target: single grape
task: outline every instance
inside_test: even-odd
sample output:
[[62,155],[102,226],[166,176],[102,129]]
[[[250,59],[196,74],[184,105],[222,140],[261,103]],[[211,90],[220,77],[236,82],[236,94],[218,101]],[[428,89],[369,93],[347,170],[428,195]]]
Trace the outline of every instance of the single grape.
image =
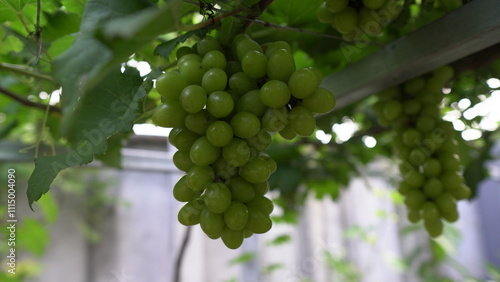
[[258,89],[257,80],[254,79],[249,77],[248,75],[243,72],[237,72],[233,74],[232,74],[229,79],[229,84],[230,88],[240,95],[242,95],[252,90],[257,89]]
[[283,82],[287,83],[289,79],[292,74],[296,69],[295,62],[292,54],[289,50],[283,49],[278,49],[271,53],[268,61],[267,70],[267,75],[270,80],[279,80]]
[[220,214],[226,211],[229,207],[231,203],[231,193],[229,189],[225,184],[218,182],[214,182],[207,187],[203,197],[206,206],[211,212]]
[[255,115],[256,116],[260,116],[264,113],[267,108],[262,102],[260,98],[260,90],[252,90],[243,95],[237,102],[235,107],[237,112],[241,112],[243,111],[251,113]]
[[248,218],[248,211],[247,206],[243,203],[239,201],[232,201],[229,207],[224,213],[224,220],[228,228],[235,231],[242,230],[246,226]]
[[292,53],[292,50],[290,46],[287,42],[283,41],[277,41],[269,44],[264,52],[267,58],[269,59],[273,53],[277,50],[283,49],[289,52],[290,53]]
[[431,237],[437,237],[441,235],[443,230],[443,224],[441,220],[437,220],[433,221],[424,221],[424,225],[427,231]]
[[186,226],[190,226],[198,224],[200,222],[200,218],[201,210],[197,208],[196,208],[192,201],[187,203],[179,210],[178,215],[178,222]]
[[293,129],[290,124],[287,124],[283,129],[279,131],[280,136],[287,140],[291,140],[295,138],[297,135]]
[[262,77],[266,75],[267,69],[267,57],[261,52],[254,50],[246,53],[243,57],[241,61],[241,65],[244,72],[246,74],[251,78],[257,79]]
[[271,158],[268,154],[260,154],[259,158],[264,159],[268,164],[270,169],[270,173],[273,174],[277,169],[277,165],[276,161]]
[[254,148],[258,151],[261,152],[267,149],[271,145],[272,141],[272,137],[269,132],[268,132],[264,129],[260,129],[258,133],[254,136],[248,139],[247,140],[248,144],[253,148]]
[[399,118],[402,114],[403,110],[401,102],[400,102],[396,100],[388,100],[384,105],[383,112],[383,116],[389,121],[393,121]]
[[246,180],[251,183],[258,183],[265,182],[269,177],[271,173],[269,165],[267,161],[260,158],[255,158],[240,168],[239,174]]
[[214,117],[210,115],[206,109],[204,109],[196,113],[191,113],[186,116],[184,122],[186,128],[191,131],[195,133],[200,135],[204,135],[209,125],[213,123],[216,119]]
[[263,104],[271,108],[279,108],[283,107],[288,104],[291,97],[291,93],[289,88],[286,83],[278,80],[270,80],[263,85],[260,90],[260,98]]
[[358,20],[358,16],[357,11],[353,8],[351,7],[347,7],[335,15],[334,21],[334,25],[337,30],[342,34],[346,34],[351,32],[356,28]]
[[254,207],[248,207],[247,205],[248,211],[248,218],[247,223],[245,227],[245,229],[257,234],[260,234],[265,233],[270,230],[272,226],[272,222],[268,214],[267,214],[262,210],[258,208]]
[[263,126],[261,127],[270,132],[278,132],[284,129],[288,122],[289,113],[286,107],[284,107],[277,109],[271,108],[266,110],[263,115],[261,121],[262,125]]
[[231,126],[227,122],[221,121],[216,121],[209,125],[206,132],[206,136],[208,141],[214,146],[219,147],[223,147],[229,144],[233,138],[233,130]]
[[325,113],[329,112],[334,108],[336,104],[336,100],[332,93],[326,89],[319,87],[313,93],[313,94],[303,99],[303,106],[309,110],[314,113]]
[[274,205],[272,201],[268,198],[261,195],[257,195],[249,202],[247,204],[248,207],[253,207],[259,209],[263,211],[267,214],[270,215],[274,209]]
[[428,158],[423,164],[423,171],[426,176],[431,177],[436,177],[440,175],[442,170],[441,164],[437,159],[433,158]]
[[226,74],[225,71],[219,68],[212,68],[207,71],[203,76],[201,85],[206,92],[210,94],[211,93],[216,91],[220,91],[225,90],[228,79]]
[[431,201],[427,201],[421,206],[422,216],[425,221],[435,221],[440,219],[440,213],[435,203]]
[[189,151],[178,151],[174,153],[173,158],[173,162],[174,164],[179,170],[187,172],[190,169],[195,165],[191,160]]
[[[171,131],[169,135],[169,142],[179,150],[185,150],[183,151],[190,150],[190,149],[192,145],[200,136],[186,128],[187,127],[181,126],[183,127],[176,127]],[[174,138],[173,133],[175,133],[175,137]]]
[[376,36],[380,35],[383,31],[383,24],[380,17],[379,17],[377,12],[363,7],[358,11],[358,26],[367,34],[371,36]]
[[266,182],[259,183],[255,183],[253,184],[254,190],[255,195],[259,195],[262,196],[266,194],[270,189],[270,186],[268,181],[264,181]]
[[234,135],[241,138],[249,138],[256,135],[259,131],[261,127],[260,121],[258,117],[248,112],[237,112],[231,119],[230,124],[233,129]]
[[214,169],[216,175],[219,179],[227,181],[231,179],[235,175],[237,171],[237,167],[228,163],[224,158],[222,155],[210,166]]
[[202,166],[206,166],[211,164],[216,161],[220,154],[220,148],[214,146],[208,142],[207,137],[203,136],[196,140],[192,146],[189,153],[190,158],[195,165]]
[[225,70],[227,66],[227,63],[225,55],[221,52],[217,50],[212,50],[208,52],[203,56],[201,63],[201,64],[204,69],[208,69],[217,68]]
[[190,47],[187,46],[183,46],[176,50],[176,56],[177,60],[181,59],[184,55],[192,54],[196,54],[196,51]]
[[253,199],[255,195],[255,191],[254,186],[253,184],[247,181],[240,176],[235,176],[230,179],[228,185],[231,191],[232,199],[238,201],[245,203],[249,202]]
[[412,209],[419,209],[422,204],[426,201],[426,196],[419,190],[413,189],[408,192],[406,196],[404,201],[406,206]]
[[[202,67],[201,62],[202,61],[192,60],[187,60],[189,61],[184,61],[182,64],[178,65],[181,77],[183,77],[188,84],[191,85],[195,84],[196,85],[201,85],[202,78],[206,70]],[[190,55],[187,55],[182,58],[189,56]]]
[[229,229],[227,226],[221,231],[221,238],[223,242],[228,248],[232,249],[236,249],[240,247],[243,242],[244,238],[244,234],[242,229],[237,231]]
[[179,101],[182,107],[186,112],[191,113],[196,113],[202,110],[206,103],[207,99],[207,95],[204,89],[197,85],[189,85],[183,89],[179,97]]
[[230,94],[224,91],[215,91],[208,96],[207,103],[207,111],[213,116],[217,118],[223,118],[229,115],[233,110],[234,106],[234,102]]
[[327,24],[332,24],[334,21],[334,13],[331,12],[326,5],[326,4],[324,1],[319,7],[317,10],[316,15],[319,22]]
[[263,52],[262,48],[258,43],[253,40],[249,38],[243,38],[236,43],[236,53],[239,61],[242,62],[243,57],[249,52],[254,51],[260,52],[262,53]]
[[441,182],[438,178],[429,178],[426,182],[423,187],[423,190],[426,196],[430,198],[435,198],[439,196],[440,196],[443,191],[443,186]]
[[198,192],[193,191],[187,184],[186,179],[186,175],[183,175],[177,182],[174,186],[173,191],[173,195],[176,200],[180,202],[185,202],[192,201],[192,200],[200,195],[200,193]]
[[333,13],[338,13],[340,12],[347,7],[348,7],[349,1],[350,0],[326,0],[325,3],[327,8]]
[[204,56],[209,52],[213,50],[221,50],[221,48],[220,44],[216,38],[207,35],[205,37],[198,41],[197,46],[197,52],[202,56]]
[[226,146],[222,150],[222,154],[227,163],[231,165],[236,167],[240,167],[244,165],[249,161],[250,157],[250,149],[247,143],[241,139],[235,138]]
[[302,106],[295,106],[290,112],[290,124],[293,129],[298,135],[303,136],[311,136],[314,131],[316,126],[316,122],[312,113],[306,108]]
[[215,176],[214,171],[210,166],[194,166],[186,173],[186,183],[188,187],[195,191],[203,191],[207,185],[213,182]]
[[178,127],[184,125],[184,120],[187,114],[183,109],[178,101],[170,100],[158,106],[153,113],[152,118],[153,123],[159,126],[164,127]]
[[220,235],[220,234],[223,229],[225,225],[223,214],[219,213],[215,213],[211,211],[207,208],[205,208],[201,211],[200,216],[200,226],[203,231],[208,235]]
[[412,100],[408,100],[403,103],[403,108],[404,114],[409,115],[415,115],[419,112],[422,107],[422,105],[419,101],[415,99],[410,99]]
[[185,79],[181,76],[179,72],[172,71],[161,75],[157,78],[156,83],[156,88],[159,94],[166,98],[171,99],[178,99],[180,94],[182,90],[188,85]]

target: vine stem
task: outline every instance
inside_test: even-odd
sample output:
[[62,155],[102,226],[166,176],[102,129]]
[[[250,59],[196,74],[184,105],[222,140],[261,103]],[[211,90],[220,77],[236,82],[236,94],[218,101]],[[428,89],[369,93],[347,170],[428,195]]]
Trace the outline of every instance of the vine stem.
[[188,226],[184,235],[184,236],[181,247],[179,251],[176,259],[176,263],[174,273],[174,282],[180,282],[181,280],[180,274],[182,265],[183,258],[186,250],[187,244],[188,244],[191,230],[191,226]]
[[11,64],[5,63],[1,63],[0,61],[0,69],[6,70],[17,73],[22,74],[45,80],[50,81],[54,80],[50,76],[35,72],[32,68]]
[[31,107],[50,111],[51,112],[56,112],[61,113],[61,108],[50,105],[43,104],[30,101],[29,100],[2,87],[0,87],[0,93],[2,93],[7,96],[15,100],[24,105]]

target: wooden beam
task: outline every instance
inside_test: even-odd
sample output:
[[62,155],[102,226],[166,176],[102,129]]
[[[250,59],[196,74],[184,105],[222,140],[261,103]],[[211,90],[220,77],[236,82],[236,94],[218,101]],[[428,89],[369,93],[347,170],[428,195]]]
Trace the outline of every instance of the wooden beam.
[[[384,89],[401,83],[409,79],[426,73],[440,66],[451,63],[500,42],[500,6],[498,0],[475,0],[424,27],[413,33],[399,39],[391,43],[375,53],[355,63],[336,73],[327,76],[321,85],[329,90],[337,97],[337,105],[335,109],[339,109]],[[347,61],[348,55],[356,49],[344,49]],[[351,48],[364,48],[361,44],[353,44]],[[348,48],[347,44],[342,48]]]

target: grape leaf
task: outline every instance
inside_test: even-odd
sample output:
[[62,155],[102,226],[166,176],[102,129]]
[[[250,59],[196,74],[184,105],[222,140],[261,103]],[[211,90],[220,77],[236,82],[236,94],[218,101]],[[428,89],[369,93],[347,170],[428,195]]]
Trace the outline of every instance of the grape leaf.
[[123,146],[123,141],[128,138],[128,134],[117,133],[108,139],[108,150],[104,154],[96,155],[96,158],[100,160],[103,164],[110,167],[121,168],[122,159],[121,150]]
[[200,30],[195,30],[188,32],[185,33],[171,40],[165,42],[157,46],[154,51],[154,54],[157,55],[161,56],[167,59],[168,59],[170,55],[177,45],[177,44],[185,42],[188,39],[192,36],[195,35],[199,37],[203,37],[205,34],[209,32],[209,29],[198,29]]
[[72,127],[68,132],[67,139],[75,146],[65,154],[54,156],[43,156],[35,159],[35,168],[28,182],[27,197],[30,206],[50,189],[50,185],[60,171],[72,166],[85,164],[91,162],[95,154],[104,154],[107,149],[107,138],[118,132],[126,133],[132,129],[135,112],[139,102],[147,93],[146,89],[141,85],[143,81],[136,69],[128,67],[123,74],[117,68],[105,77],[101,83],[81,97],[74,109]]

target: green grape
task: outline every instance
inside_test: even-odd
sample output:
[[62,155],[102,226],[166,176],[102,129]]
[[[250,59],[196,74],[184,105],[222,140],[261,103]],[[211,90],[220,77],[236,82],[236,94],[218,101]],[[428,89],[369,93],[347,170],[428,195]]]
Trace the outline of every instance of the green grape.
[[435,199],[435,201],[441,213],[448,213],[452,212],[457,209],[457,205],[456,200],[453,196],[453,195],[447,192],[445,192]]
[[203,89],[205,89],[206,93],[211,93],[216,91],[220,91],[225,90],[228,79],[226,74],[225,71],[219,68],[212,68],[207,71],[203,76],[201,86],[202,84]]
[[290,124],[287,124],[283,129],[279,131],[279,135],[285,139],[287,140],[291,140],[295,138],[297,135],[293,129]]
[[196,140],[192,146],[190,150],[189,155],[193,163],[199,166],[206,166],[211,164],[216,161],[220,154],[221,149],[210,144],[205,136],[203,136]]
[[207,208],[205,208],[201,211],[200,216],[200,226],[203,231],[208,235],[220,235],[220,234],[223,229],[225,225],[223,214],[219,213],[215,213],[211,211]]
[[263,211],[267,214],[270,215],[274,209],[274,205],[272,201],[268,198],[263,196],[264,195],[257,195],[249,202],[247,204],[248,207],[253,207]]
[[211,166],[214,170],[218,178],[224,180],[228,180],[232,178],[236,173],[238,169],[234,166],[228,163],[223,157],[224,156],[219,156],[219,157]]
[[332,24],[334,21],[334,13],[331,12],[326,5],[326,4],[324,1],[319,7],[316,12],[316,15],[319,22],[327,24]]
[[426,182],[423,187],[423,190],[426,196],[430,198],[435,198],[439,196],[440,196],[443,191],[443,186],[440,180],[436,178],[429,178]]
[[376,11],[371,10],[364,7],[362,7],[358,12],[358,26],[367,34],[371,36],[376,36],[380,35],[383,31],[383,26],[381,20]]
[[204,135],[209,125],[213,123],[216,119],[212,116],[209,114],[207,110],[204,109],[196,113],[192,113],[188,114],[185,118],[184,123],[187,129],[195,133],[200,135]]
[[227,66],[227,63],[225,55],[221,52],[217,50],[212,50],[208,52],[203,56],[201,63],[201,64],[204,69],[208,69],[217,68],[225,70]]
[[422,107],[422,105],[418,100],[414,99],[410,100],[408,100],[403,103],[403,108],[404,114],[409,115],[415,115],[419,112]]
[[315,67],[308,67],[304,69],[307,69],[313,72],[316,77],[317,85],[318,88],[319,86],[323,80],[324,75],[323,74],[321,70]]
[[267,75],[270,80],[279,80],[283,82],[287,83],[289,79],[292,74],[296,69],[295,62],[293,56],[291,52],[285,49],[278,49],[273,51],[270,56],[268,62],[267,71]]
[[201,210],[195,207],[195,206],[192,201],[191,201],[187,203],[179,210],[178,215],[178,222],[186,226],[190,226],[198,224],[200,222],[200,218]]
[[258,151],[261,152],[267,149],[271,145],[272,141],[272,137],[269,132],[268,132],[264,129],[260,129],[258,133],[254,136],[248,139],[247,140],[248,144],[253,148],[254,148]]
[[249,161],[250,157],[250,148],[246,142],[240,139],[234,138],[227,146],[223,147],[222,152],[223,157],[227,162],[229,164],[236,167],[240,167],[244,165]]
[[460,157],[456,154],[440,154],[438,158],[438,159],[441,164],[444,171],[460,171],[461,169],[461,164]]
[[336,103],[336,99],[331,92],[324,88],[318,87],[313,93],[313,94],[303,99],[303,106],[309,110],[314,113],[327,113],[331,111],[335,107]]
[[295,106],[290,112],[290,124],[293,129],[298,135],[303,136],[311,136],[315,129],[316,123],[313,114],[306,108],[302,106]]
[[242,39],[236,43],[236,52],[239,62],[240,60],[241,63],[243,58],[248,52],[255,51],[262,53],[263,52],[262,48],[258,43],[253,40],[249,38],[244,38]]
[[271,108],[279,108],[283,107],[288,104],[291,97],[291,93],[289,88],[286,83],[278,80],[270,80],[263,85],[260,90],[260,98],[263,104]]
[[288,82],[288,86],[292,95],[297,98],[302,99],[311,96],[315,91],[317,87],[318,83],[316,76],[312,70],[303,68],[304,69],[299,69],[292,73]]
[[433,75],[442,81],[447,81],[454,77],[454,70],[452,67],[448,66],[443,66],[432,71]]
[[[192,84],[201,85],[202,78],[206,70],[202,67],[201,62],[202,61],[190,60],[188,61],[184,61],[182,64],[178,65],[181,77],[183,77],[189,85],[194,85]],[[183,57],[186,57],[190,55],[187,55]]]
[[407,214],[407,217],[410,222],[414,223],[418,223],[421,219],[421,215],[419,211],[420,210],[410,209],[409,210]]
[[206,103],[207,99],[207,95],[204,89],[197,85],[189,85],[183,89],[179,97],[179,101],[182,107],[186,112],[191,113],[196,113],[202,110]]
[[449,191],[453,196],[456,200],[461,200],[470,198],[472,192],[470,188],[464,184],[461,185],[461,186],[456,189]]
[[[192,144],[201,136],[191,131],[185,127],[176,127],[170,132],[169,137],[170,143],[174,146],[179,150],[184,150],[182,151],[190,150]],[[175,133],[175,137],[172,136],[173,132]]]
[[209,52],[213,50],[221,50],[221,48],[220,44],[217,39],[207,35],[205,37],[198,41],[197,46],[197,52],[202,56],[206,55]]
[[425,178],[422,174],[417,171],[414,171],[405,176],[405,180],[407,184],[413,188],[417,189],[422,187],[423,186],[425,182]]
[[260,98],[260,90],[252,90],[243,95],[237,102],[235,107],[237,112],[241,112],[243,111],[251,113],[255,115],[256,116],[260,116],[264,113],[267,108],[262,102]]
[[262,196],[266,194],[270,189],[270,186],[268,181],[264,181],[266,182],[258,183],[253,184],[254,191],[255,195],[259,195]]
[[441,179],[443,186],[445,190],[450,191],[460,188],[463,184],[464,183],[464,179],[461,173],[457,171],[447,171],[445,172],[444,172],[440,179]]
[[241,72],[243,72],[243,70],[240,62],[236,61],[228,61],[227,64],[225,71],[229,78],[230,77],[236,73]]
[[193,54],[187,54],[184,56],[183,56],[178,60],[177,65],[179,67],[185,63],[186,62],[190,61],[199,62],[201,63],[202,59],[202,57],[197,54],[191,53]]
[[251,78],[243,72],[237,72],[233,74],[232,74],[229,79],[229,84],[230,88],[240,95],[242,95],[252,90],[257,89],[258,89],[257,80],[252,78]]
[[424,225],[427,231],[432,238],[437,237],[441,235],[443,230],[443,224],[441,220],[437,220],[433,221],[424,221]]
[[241,167],[239,172],[242,177],[246,180],[251,183],[260,183],[265,181],[269,178],[270,174],[270,169],[269,165],[267,161],[260,158],[255,158],[246,164]]
[[290,46],[287,42],[283,41],[277,41],[269,44],[266,49],[265,52],[266,57],[269,59],[273,53],[277,50],[283,49],[289,52],[290,53],[292,53],[292,50]]
[[251,113],[245,112],[237,112],[231,119],[230,124],[233,129],[234,135],[241,138],[249,138],[256,135],[259,131],[261,127],[259,118]]
[[335,27],[340,33],[345,34],[352,32],[356,28],[358,20],[358,16],[357,12],[354,8],[350,7],[347,7],[335,15],[334,21],[334,25]]
[[188,85],[186,81],[178,72],[172,71],[173,72],[168,72],[161,75],[157,78],[155,86],[159,94],[166,98],[171,99],[178,99],[180,94],[182,90]]
[[431,177],[438,177],[441,173],[442,169],[441,164],[437,159],[433,158],[428,158],[423,164],[423,171],[426,176]]
[[227,122],[221,121],[216,121],[209,125],[206,132],[206,136],[208,141],[214,146],[219,147],[223,147],[229,144],[233,138],[233,130],[231,126]]
[[231,191],[232,199],[238,201],[245,203],[249,202],[250,201],[254,198],[256,192],[253,184],[247,181],[240,176],[235,176],[230,179],[228,185]]
[[423,150],[419,148],[415,148],[410,151],[409,160],[411,164],[416,166],[421,165],[425,162],[428,156]]
[[232,201],[229,207],[224,213],[224,220],[228,228],[235,231],[242,230],[246,226],[248,218],[248,211],[247,206],[243,203],[239,201]]
[[237,231],[229,229],[227,226],[221,231],[221,238],[223,242],[228,248],[232,249],[236,249],[240,247],[243,242],[244,238],[244,234],[242,229]]
[[426,201],[426,196],[419,190],[413,189],[408,192],[406,196],[404,201],[406,206],[410,208],[411,209],[419,209],[422,204]]
[[415,147],[416,145],[420,144],[422,139],[422,134],[417,130],[412,128],[408,128],[410,129],[405,130],[402,135],[404,145],[411,148],[411,147]]
[[252,236],[254,234],[250,231],[245,229],[243,231],[245,239],[246,238],[248,238]]
[[175,127],[169,132],[168,139],[169,143],[174,146],[176,146],[176,139],[178,135],[182,130],[182,127]]
[[267,69],[267,57],[261,52],[253,50],[255,51],[250,51],[245,54],[242,58],[241,63],[242,68],[245,74],[247,74],[251,78],[257,79],[262,77],[266,75]]
[[459,214],[457,210],[451,210],[445,213],[442,213],[442,218],[449,222],[456,222],[459,218]]
[[262,210],[258,208],[254,207],[248,207],[247,205],[248,209],[248,218],[247,223],[245,227],[245,229],[253,233],[260,234],[265,233],[270,230],[272,226],[272,222],[268,214],[267,214]]
[[426,116],[422,116],[417,119],[416,127],[420,132],[427,133],[434,129],[435,127],[435,123],[434,119],[431,118]]
[[193,191],[187,184],[186,179],[186,175],[183,175],[177,182],[174,186],[173,191],[173,195],[176,200],[180,202],[186,202],[191,201],[200,195],[200,193],[198,192]]
[[186,183],[188,187],[195,191],[203,191],[207,185],[213,182],[215,176],[214,171],[210,166],[194,166],[186,173]]
[[270,169],[270,173],[272,174],[276,171],[277,167],[277,165],[276,161],[273,160],[269,155],[265,154],[260,154],[259,158],[264,159],[268,164]]
[[184,125],[184,120],[187,114],[183,109],[178,101],[170,100],[158,106],[153,113],[152,118],[153,123],[159,126],[164,127],[178,127]]
[[189,151],[178,151],[174,153],[173,158],[173,162],[174,164],[179,170],[187,172],[190,169],[195,165],[191,160]]
[[401,117],[403,110],[401,102],[400,102],[396,100],[388,100],[384,105],[383,112],[383,116],[389,121],[393,121]]
[[196,54],[196,51],[194,50],[190,47],[186,46],[183,46],[176,50],[176,56],[177,60],[178,60],[184,56],[190,54]]
[[233,110],[234,106],[234,102],[230,94],[224,91],[215,91],[208,96],[207,103],[207,111],[213,116],[217,118],[223,118],[228,116]]
[[415,95],[419,93],[419,92],[423,90],[426,83],[425,79],[424,79],[421,77],[417,77],[407,81],[404,85],[404,91],[409,94],[411,95]]
[[424,203],[421,208],[422,214],[423,219],[426,221],[435,221],[440,219],[440,214],[439,210],[434,202],[430,201],[428,201]]
[[398,192],[403,195],[406,196],[409,191],[413,189],[410,185],[407,184],[407,182],[403,181],[401,183],[400,181],[398,188]]
[[263,126],[261,127],[270,132],[278,132],[284,129],[285,127],[288,123],[288,118],[289,114],[287,108],[285,107],[281,107],[283,108],[277,109],[271,108],[266,110],[263,115],[261,121],[262,125]]
[[211,212],[220,214],[226,211],[229,207],[231,203],[231,193],[229,189],[224,183],[214,182],[207,187],[204,194],[204,201],[206,206]]
[[325,3],[328,9],[333,13],[338,13],[345,9],[347,6],[348,8],[349,0],[326,0]]

